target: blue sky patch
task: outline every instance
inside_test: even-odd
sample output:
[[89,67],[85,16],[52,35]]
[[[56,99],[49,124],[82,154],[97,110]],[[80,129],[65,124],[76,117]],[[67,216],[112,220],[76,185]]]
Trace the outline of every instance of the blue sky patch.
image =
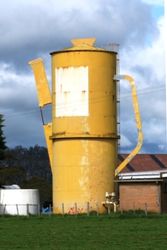
[[164,15],[164,7],[162,6],[153,6],[152,9],[152,13],[154,18],[158,19],[162,16]]

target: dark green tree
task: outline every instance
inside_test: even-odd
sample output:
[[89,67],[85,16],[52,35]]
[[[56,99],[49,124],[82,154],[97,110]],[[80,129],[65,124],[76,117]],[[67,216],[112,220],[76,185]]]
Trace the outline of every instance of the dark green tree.
[[3,160],[5,156],[5,150],[7,147],[6,148],[6,143],[5,139],[6,139],[3,132],[4,123],[4,119],[2,114],[0,114],[0,160]]

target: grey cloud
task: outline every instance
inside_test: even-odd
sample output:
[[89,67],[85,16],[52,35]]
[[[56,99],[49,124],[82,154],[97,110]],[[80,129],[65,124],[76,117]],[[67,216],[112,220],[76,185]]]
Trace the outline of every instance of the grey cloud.
[[[87,7],[80,9],[80,4],[66,8],[64,3],[64,9],[62,8],[63,3],[50,1],[50,8],[43,4],[34,6],[30,1],[28,5],[18,1],[20,4],[18,5],[9,1],[5,1],[5,5],[2,5],[2,14],[0,18],[1,30],[0,56],[2,61],[13,63],[17,70],[28,70],[27,62],[31,59],[43,53],[47,53],[70,45],[69,42],[70,39],[76,37],[95,36],[99,45],[106,44],[110,41],[120,43],[122,47],[126,45],[128,47],[134,44],[137,46],[143,46],[146,42],[146,37],[150,35],[155,35],[157,31],[156,24],[151,15],[151,11],[148,5],[138,0],[129,0],[128,2],[123,0],[114,0],[110,1],[106,0],[104,1],[94,1],[95,5],[88,11]],[[89,3],[86,1],[85,6]]]
[[[161,77],[157,76],[157,72],[155,72],[151,65],[142,65],[142,62],[141,65],[135,65],[135,66],[131,68],[132,72],[137,73],[135,74],[140,75],[140,77],[147,87],[148,85],[150,89],[150,92],[156,90],[156,88],[158,92],[158,88],[162,88],[163,85],[165,88],[165,81],[164,74],[161,74]],[[161,65],[158,66],[161,67],[162,63],[163,59],[162,57],[161,64]]]
[[5,116],[4,115],[5,120],[5,124],[4,133],[6,136],[7,142],[7,146],[10,147],[14,147],[17,145],[28,146],[37,145],[35,144],[41,145],[45,145],[45,141],[43,131],[42,124],[39,111],[35,111],[37,112],[21,113],[15,113]]
[[[140,153],[154,154],[158,154],[156,153],[162,154],[166,153],[166,151],[167,149],[165,144],[161,145],[159,145],[155,142],[156,143],[145,143],[145,141],[142,147],[142,151],[141,149]],[[128,153],[132,151],[135,146],[135,144],[131,147],[124,147],[122,146],[120,150],[121,153]]]
[[[0,90],[1,88],[0,95],[0,108],[3,109],[10,109],[14,111],[23,111],[32,109],[37,103],[36,92],[33,76],[30,77],[26,75],[19,75],[14,72],[12,68],[8,68],[3,70],[0,69]],[[1,65],[0,64],[1,68],[3,68],[3,65]]]
[[[43,145],[45,143],[37,101],[35,85],[32,73],[27,63],[30,60],[37,57],[45,57],[46,67],[49,76],[51,69],[49,52],[70,46],[70,39],[78,37],[90,37],[95,36],[97,39],[97,46],[104,46],[111,42],[120,43],[121,49],[125,52],[124,56],[127,56],[127,52],[135,49],[137,54],[139,48],[147,47],[149,41],[158,36],[157,24],[151,14],[151,7],[139,0],[131,0],[127,1],[123,0],[100,0],[84,1],[55,1],[49,0],[46,5],[43,1],[13,1],[6,0],[1,7],[0,25],[1,25],[0,59],[3,65],[6,62],[8,69],[0,73],[0,104],[1,110],[5,115],[5,129],[8,145],[13,146],[20,144],[26,146],[37,144]],[[122,147],[122,150],[131,150],[135,145],[137,136],[132,107],[130,102],[123,98],[121,106],[121,133],[123,134],[126,147]],[[164,111],[161,107],[164,103],[162,96],[153,94],[149,99],[151,104],[155,102],[154,98],[157,98],[156,105],[154,109],[149,105],[145,95],[139,95],[143,120],[153,122],[152,118],[156,116],[157,122],[153,124],[163,131],[164,123]],[[159,80],[153,72],[152,66],[148,67],[136,65],[134,59],[134,65],[129,69],[137,75],[142,75],[145,81],[151,81],[151,85],[159,84]],[[146,135],[143,148],[146,151],[150,149],[160,149],[159,145],[163,144],[161,137],[156,138],[156,145],[154,144],[155,136],[149,134],[150,141]],[[146,134],[149,127],[147,123],[144,123],[144,129]],[[126,88],[122,88],[124,96],[126,94]],[[155,132],[152,126],[152,131]]]
[[[165,116],[166,118],[165,107],[165,94],[163,89],[159,91],[157,90],[152,92],[150,86],[150,92],[144,92],[146,91],[140,92],[139,90],[138,96],[141,116],[143,127],[144,140],[142,150],[144,153],[146,149],[149,151],[151,146],[159,152],[160,152],[166,149],[166,147],[162,149],[159,145],[166,145],[166,121]],[[130,146],[125,147],[123,141],[121,141],[122,149],[123,151],[128,150],[126,151],[132,150],[137,142],[137,132],[134,114],[133,111],[131,98],[130,93],[121,98],[120,97],[121,102],[120,109],[120,118],[121,122],[120,126],[121,130],[120,131],[123,136],[127,138],[127,140],[131,142]],[[148,145],[148,150],[147,148]]]

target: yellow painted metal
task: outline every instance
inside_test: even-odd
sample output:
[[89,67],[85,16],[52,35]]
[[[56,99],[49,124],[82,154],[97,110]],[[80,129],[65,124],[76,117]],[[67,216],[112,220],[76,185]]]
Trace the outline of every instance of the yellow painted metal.
[[49,158],[51,167],[52,169],[53,163],[52,165],[53,155],[53,145],[51,137],[52,135],[52,123],[47,123],[49,124],[45,124],[43,125],[45,137],[48,151]]
[[81,46],[82,46],[82,47],[86,45],[87,46],[93,46],[96,40],[95,38],[85,38],[83,39],[72,39],[71,41],[73,45],[75,48]]
[[[48,90],[44,68],[41,59],[30,62],[33,69],[36,81],[40,108],[48,103],[52,103],[52,124],[44,125],[44,129],[52,168],[53,182],[53,209],[54,213],[69,213],[86,212],[89,204],[89,210],[95,210],[101,212],[105,211],[102,203],[105,199],[105,191],[110,193],[114,191],[114,181],[115,169],[117,165],[117,113],[116,82],[114,78],[116,74],[116,53],[99,48],[93,47],[95,41],[94,37],[89,39],[78,39],[72,40],[73,47],[62,51],[58,51],[51,53],[52,57],[52,96],[51,98]],[[139,142],[136,148],[117,170],[116,175],[122,169],[137,151],[141,145],[142,140],[140,116],[138,114],[138,106],[133,79],[126,76],[125,78],[130,81],[132,88],[134,108],[137,113],[136,117],[139,131]]]
[[119,165],[115,171],[115,176],[117,176],[126,166],[135,156],[140,150],[142,146],[143,140],[142,124],[141,121],[139,108],[137,95],[136,90],[135,82],[133,78],[132,77],[128,75],[125,75],[121,77],[118,79],[123,79],[128,81],[131,87],[132,97],[133,105],[135,116],[136,123],[138,132],[138,142],[136,146],[133,150],[123,162]]
[[46,104],[50,104],[52,103],[50,90],[49,87],[46,75],[44,66],[43,61],[43,60],[39,58],[37,59],[29,62],[29,64],[30,64],[34,74],[36,85],[38,97],[39,105],[41,107],[45,106]]
[[89,202],[90,207],[90,211],[97,211],[97,208],[100,213],[105,211],[104,206],[103,208],[102,203],[105,199],[105,194],[106,190],[113,191],[114,189],[114,172],[116,164],[116,159],[117,149],[115,140],[112,141],[108,139],[72,139],[59,140],[53,143],[53,149],[54,153],[53,157],[54,161],[53,176],[53,195],[54,213],[62,213],[62,205],[64,202],[64,209],[66,213],[75,213],[75,203],[77,203],[77,211],[80,213],[87,212],[87,202]]
[[66,51],[75,51],[79,50],[77,51],[81,50],[83,51],[83,50],[102,51],[106,51],[102,48],[100,48],[93,46],[95,44],[96,40],[95,38],[85,38],[81,39],[72,39],[71,42],[73,46],[69,48],[67,48],[61,52]]
[[[117,145],[116,104],[116,85],[113,78],[116,73],[116,53],[97,49],[94,47],[85,50],[85,45],[79,42],[76,47],[63,51],[52,53],[52,81],[53,86],[52,99],[53,106],[52,110],[53,132],[52,136],[53,142],[53,205],[55,213],[61,213],[63,203],[65,213],[72,213],[76,211],[75,203],[77,203],[77,212],[86,212],[86,203],[90,202],[90,210],[97,210],[97,202],[100,213],[105,211],[101,203],[105,200],[105,191],[114,192],[114,173],[117,162]],[[84,77],[88,77],[88,115],[82,115],[82,110],[80,115],[76,115],[71,113],[59,116],[59,106],[63,105],[64,109],[74,107],[81,103],[70,101],[66,107],[65,103],[56,105],[58,96],[58,80],[61,84],[58,73],[59,71],[66,72],[75,72],[75,70],[84,71],[88,70],[88,74]],[[63,92],[68,101],[68,96],[72,91],[77,94],[78,86],[73,86],[73,89],[68,89],[67,93]],[[75,81],[75,74],[69,75],[67,83]],[[86,87],[82,94],[84,95],[86,91]],[[62,82],[60,88],[64,87]]]
[[[48,104],[51,104],[52,102],[51,95],[47,79],[43,62],[44,61],[40,58],[37,59],[29,62],[29,63],[33,71],[35,79],[38,97],[39,105],[39,107],[43,107]],[[43,125],[45,136],[47,146],[48,150],[49,158],[51,166],[52,168],[52,158],[53,160],[52,151],[52,141],[50,138],[52,134],[52,123],[48,123]]]

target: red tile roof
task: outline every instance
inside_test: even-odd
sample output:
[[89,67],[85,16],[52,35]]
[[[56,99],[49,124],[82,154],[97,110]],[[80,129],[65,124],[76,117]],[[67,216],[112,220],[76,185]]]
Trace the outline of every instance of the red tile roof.
[[[145,171],[162,170],[167,170],[167,154],[137,154],[132,160],[126,167],[122,172],[122,173],[127,172],[134,172]],[[119,162],[119,163],[123,161],[127,156],[126,154],[121,154],[118,156]]]

